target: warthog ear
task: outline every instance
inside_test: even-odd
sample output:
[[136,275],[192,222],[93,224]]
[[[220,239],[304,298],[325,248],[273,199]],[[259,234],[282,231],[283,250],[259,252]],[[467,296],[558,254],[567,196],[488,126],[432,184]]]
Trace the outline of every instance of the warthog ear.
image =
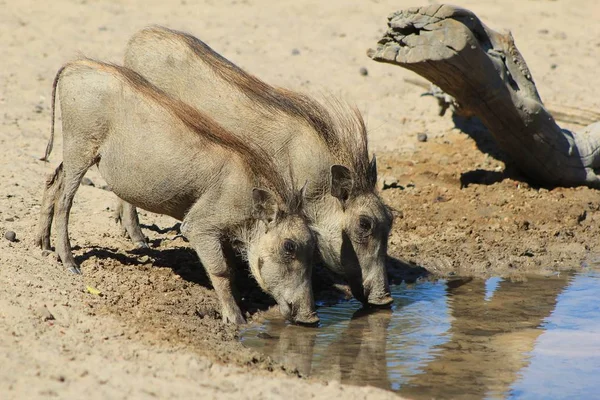
[[375,154],[373,154],[373,156],[370,162],[369,167],[369,181],[372,186],[375,187],[377,182],[377,163]]
[[258,188],[254,188],[252,192],[252,217],[258,220],[261,220],[267,224],[271,223],[275,220],[278,210],[277,202],[272,194],[268,191]]
[[352,192],[353,186],[353,180],[351,172],[347,167],[340,165],[331,165],[331,195],[337,198],[343,203],[348,200]]

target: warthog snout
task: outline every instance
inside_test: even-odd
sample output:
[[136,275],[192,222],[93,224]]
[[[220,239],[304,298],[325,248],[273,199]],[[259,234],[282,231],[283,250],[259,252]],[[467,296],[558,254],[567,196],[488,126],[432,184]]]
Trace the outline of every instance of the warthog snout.
[[314,310],[314,304],[311,299],[310,303],[303,308],[299,308],[293,304],[289,303],[285,301],[278,302],[280,311],[284,318],[289,321],[296,324],[309,325],[316,325],[320,320],[317,314]]

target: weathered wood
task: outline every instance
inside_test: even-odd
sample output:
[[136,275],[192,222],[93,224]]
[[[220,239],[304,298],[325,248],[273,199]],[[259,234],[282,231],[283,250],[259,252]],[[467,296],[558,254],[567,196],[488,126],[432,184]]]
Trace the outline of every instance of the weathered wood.
[[600,123],[596,122],[575,133],[559,127],[550,113],[543,105],[528,67],[516,47],[511,32],[499,33],[488,28],[471,11],[448,5],[433,5],[399,11],[387,18],[389,28],[375,50],[369,50],[367,55],[376,61],[399,65],[415,72],[441,88],[446,93],[454,98],[461,115],[476,115],[485,124],[502,150],[508,154],[523,173],[536,182],[549,185],[572,186],[586,185],[600,188]]
[[[600,112],[595,111],[578,107],[574,107],[562,105],[550,105],[546,104],[546,108],[555,120],[570,124],[582,126],[586,126],[600,120]],[[440,88],[432,83],[422,80],[409,78],[405,78],[404,81],[427,90],[420,95],[423,96],[432,96],[438,101],[439,109],[439,115],[443,116],[448,109],[458,116],[467,117],[463,114],[459,105],[455,99]]]

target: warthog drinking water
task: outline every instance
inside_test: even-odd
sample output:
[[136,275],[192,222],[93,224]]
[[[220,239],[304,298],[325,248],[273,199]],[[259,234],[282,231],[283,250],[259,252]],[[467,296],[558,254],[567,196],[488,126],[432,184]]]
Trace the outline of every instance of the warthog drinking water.
[[[383,305],[391,303],[385,265],[388,238],[393,217],[376,192],[377,173],[375,159],[369,161],[365,124],[360,114],[356,109],[347,110],[340,104],[332,101],[327,108],[307,96],[283,89],[275,88],[248,74],[215,52],[204,43],[190,35],[159,27],[153,27],[137,32],[129,42],[125,58],[125,65],[135,70],[169,94],[206,113],[235,135],[247,134],[276,160],[279,171],[291,167],[300,181],[308,180],[310,185],[307,198],[307,211],[314,224],[320,254],[326,266],[347,278],[355,296],[364,303]],[[144,237],[138,225],[135,209],[125,206],[120,219],[134,242],[144,242]]]
[[[39,222],[38,243],[43,249],[50,249],[50,231],[54,209],[57,229],[57,252],[64,265],[76,273],[80,270],[73,257],[68,236],[68,218],[74,195],[87,169],[95,164],[116,195],[135,206],[157,213],[168,215],[183,221],[181,229],[196,251],[210,278],[221,303],[223,320],[227,322],[242,323],[244,319],[232,295],[231,271],[224,256],[223,248],[239,243],[248,260],[252,274],[263,289],[274,297],[285,317],[299,323],[314,323],[318,321],[315,311],[310,278],[315,241],[303,211],[304,189],[296,192],[282,175],[277,173],[270,158],[259,148],[252,147],[191,107],[162,93],[137,73],[125,68],[88,60],[67,63],[58,73],[54,81],[53,104],[53,118],[56,88],[60,94],[64,140],[63,161],[46,183]],[[52,148],[53,128],[46,154],[46,160]]]

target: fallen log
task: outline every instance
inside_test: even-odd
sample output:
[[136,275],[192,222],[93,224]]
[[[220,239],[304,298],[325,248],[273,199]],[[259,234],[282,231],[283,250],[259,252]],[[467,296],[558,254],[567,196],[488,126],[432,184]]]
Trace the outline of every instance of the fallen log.
[[530,72],[510,33],[497,33],[486,26],[469,10],[447,5],[433,5],[399,11],[388,17],[388,30],[375,48],[366,52],[373,60],[398,65],[413,71],[430,81],[451,97],[455,109],[463,116],[473,115],[479,118],[491,133],[501,150],[508,154],[519,170],[536,183],[554,186],[578,186],[583,185],[600,188],[600,122],[593,123],[576,133],[559,127],[551,114],[543,105]]

